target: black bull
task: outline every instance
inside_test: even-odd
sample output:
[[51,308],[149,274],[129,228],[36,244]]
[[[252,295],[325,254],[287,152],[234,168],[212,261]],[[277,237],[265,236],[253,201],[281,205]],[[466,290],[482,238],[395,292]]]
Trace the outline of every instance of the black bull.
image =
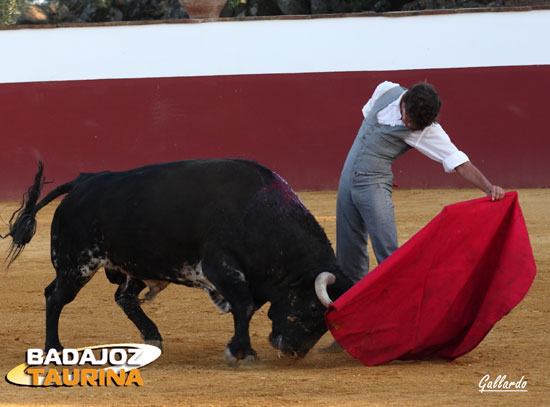
[[[272,320],[271,345],[290,357],[303,357],[327,330],[323,313],[331,299],[339,296],[353,284],[339,269],[330,243],[321,227],[284,180],[270,170],[256,163],[243,160],[193,160],[147,166],[128,171],[84,174],[54,190],[38,203],[44,181],[42,162],[26,199],[10,221],[10,263],[20,254],[35,232],[37,212],[58,196],[67,194],[57,208],[51,226],[51,257],[57,276],[46,289],[46,349],[62,349],[58,334],[58,322],[63,307],[71,301],[99,268],[104,268],[109,281],[118,285],[114,299],[137,327],[146,343],[162,347],[162,338],[155,324],[142,312],[141,301],[152,298],[171,282],[204,289],[218,308],[233,315],[235,334],[226,347],[227,363],[231,365],[255,359],[257,355],[250,345],[249,322],[254,312],[267,302],[272,303],[267,316]],[[137,296],[146,286],[149,290],[142,299]]]

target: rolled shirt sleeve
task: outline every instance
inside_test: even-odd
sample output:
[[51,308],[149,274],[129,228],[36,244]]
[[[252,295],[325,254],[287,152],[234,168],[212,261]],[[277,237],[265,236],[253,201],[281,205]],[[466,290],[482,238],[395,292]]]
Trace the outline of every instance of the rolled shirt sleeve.
[[466,154],[459,150],[451,141],[448,135],[438,123],[434,123],[421,131],[412,132],[405,140],[407,144],[415,148],[423,154],[432,159],[442,164],[445,171],[449,173],[454,172],[456,167],[470,160]]
[[456,151],[456,152],[452,154],[443,160],[442,162],[444,169],[447,173],[455,172],[455,168],[464,163],[468,161],[469,161],[469,159],[467,155],[461,151]]

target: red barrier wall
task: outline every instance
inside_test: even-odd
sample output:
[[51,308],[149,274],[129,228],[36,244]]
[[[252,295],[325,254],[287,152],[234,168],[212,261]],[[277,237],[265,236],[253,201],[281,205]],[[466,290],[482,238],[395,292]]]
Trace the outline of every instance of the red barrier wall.
[[[444,100],[440,121],[451,138],[492,181],[508,188],[531,187],[549,187],[550,161],[546,157],[550,142],[548,127],[545,123],[547,112],[546,96],[550,93],[550,66],[533,66],[376,72],[230,76],[0,84],[2,148],[0,152],[0,199],[18,199],[32,180],[38,159],[44,160],[46,177],[58,184],[73,178],[79,173],[103,170],[120,170],[155,162],[204,157],[242,157],[256,160],[276,170],[297,190],[336,188],[341,167],[362,120],[361,108],[380,81],[389,80],[407,86],[425,80],[435,85]],[[404,188],[460,187],[467,186],[457,175],[444,173],[442,166],[412,150],[394,164],[395,183]]]

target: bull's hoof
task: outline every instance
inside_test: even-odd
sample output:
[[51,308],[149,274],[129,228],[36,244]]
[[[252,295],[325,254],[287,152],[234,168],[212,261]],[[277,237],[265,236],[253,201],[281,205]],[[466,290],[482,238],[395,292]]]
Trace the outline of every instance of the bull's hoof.
[[229,367],[236,368],[240,366],[248,366],[256,364],[258,360],[258,358],[255,352],[246,355],[244,358],[240,359],[234,356],[229,349],[229,347],[226,347],[225,352],[225,359],[226,363]]
[[256,365],[259,360],[259,359],[256,354],[252,355],[248,355],[243,359],[241,363],[245,366],[250,365]]
[[145,342],[146,344],[155,346],[161,350],[162,352],[164,351],[164,347],[163,342],[162,340],[145,340]]

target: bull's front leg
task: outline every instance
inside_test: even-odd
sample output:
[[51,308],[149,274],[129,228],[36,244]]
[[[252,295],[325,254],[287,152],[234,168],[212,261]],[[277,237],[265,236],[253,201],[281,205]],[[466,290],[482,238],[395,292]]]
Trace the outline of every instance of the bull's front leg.
[[249,331],[249,322],[256,309],[246,278],[241,268],[235,260],[230,255],[219,252],[210,257],[205,256],[201,263],[203,273],[207,280],[218,293],[216,297],[222,296],[229,305],[234,321],[235,334],[229,342],[225,351],[226,362],[229,366],[236,367],[242,364],[246,364],[253,363],[257,358],[257,354],[251,347]]
[[257,354],[251,347],[249,331],[249,323],[255,309],[252,301],[241,301],[241,304],[232,304],[232,308],[231,311],[233,315],[235,334],[228,344],[225,351],[226,362],[229,366],[236,367],[242,364],[251,364],[257,360]]

